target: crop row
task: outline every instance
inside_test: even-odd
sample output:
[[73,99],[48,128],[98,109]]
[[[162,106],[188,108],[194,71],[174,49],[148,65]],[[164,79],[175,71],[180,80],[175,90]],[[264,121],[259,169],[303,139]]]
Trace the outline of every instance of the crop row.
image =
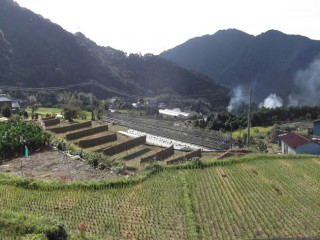
[[[315,172],[320,171],[320,166],[304,160],[280,160],[278,161],[257,161],[253,163],[245,163],[224,167],[217,167],[213,169],[197,170],[190,172],[190,183],[192,187],[192,197],[198,222],[200,237],[204,239],[249,239],[292,238],[313,237],[319,235],[320,213],[319,197],[320,191],[320,174]],[[301,165],[309,166],[301,170]]]
[[129,187],[103,190],[52,190],[48,191],[32,190],[25,189],[14,186],[0,185],[0,209],[15,211],[36,216],[44,216],[55,219],[64,224],[68,233],[74,234],[78,232],[78,226],[81,221],[88,225],[86,236],[96,237],[96,239],[185,239],[185,230],[184,225],[185,221],[184,212],[182,201],[182,184],[178,176],[167,173],[162,173],[137,185]]

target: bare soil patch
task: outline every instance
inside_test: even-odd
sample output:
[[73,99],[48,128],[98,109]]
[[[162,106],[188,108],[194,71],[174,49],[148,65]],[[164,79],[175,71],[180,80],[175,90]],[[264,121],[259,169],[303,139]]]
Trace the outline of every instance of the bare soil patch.
[[83,181],[90,180],[98,180],[114,178],[118,176],[117,174],[112,171],[108,170],[99,170],[94,168],[87,164],[81,159],[75,159],[69,156],[62,152],[54,150],[48,150],[41,152],[35,153],[31,155],[27,158],[23,157],[14,159],[4,163],[5,164],[0,165],[0,173],[5,172],[14,175],[38,178],[41,179],[58,179],[66,181],[77,180]]

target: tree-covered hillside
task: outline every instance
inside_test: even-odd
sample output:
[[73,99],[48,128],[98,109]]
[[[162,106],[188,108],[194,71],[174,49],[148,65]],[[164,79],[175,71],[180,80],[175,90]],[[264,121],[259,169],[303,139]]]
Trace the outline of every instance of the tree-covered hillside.
[[[285,103],[289,101],[288,97],[293,93],[299,93],[303,87],[296,78],[297,74],[299,70],[305,70],[319,56],[320,50],[320,41],[311,40],[305,37],[296,35],[287,35],[275,30],[271,30],[261,34],[256,37],[234,29],[219,31],[212,35],[208,35],[192,39],[159,55],[177,63],[182,66],[202,72],[231,87],[244,86],[252,85],[254,92],[253,98],[259,102],[267,97],[270,93],[274,93],[281,97]],[[302,102],[302,104],[310,104],[310,102]],[[306,98],[311,96],[306,94]]]
[[[74,35],[66,31],[56,24],[20,6],[12,0],[1,0],[0,5],[0,69],[1,85],[17,85],[27,87],[37,87],[60,86],[77,83],[87,82],[92,79],[97,81],[108,87],[116,88],[122,91],[140,96],[141,95],[155,96],[165,92],[175,96],[219,94],[224,96],[223,101],[211,100],[213,108],[217,106],[226,106],[228,102],[228,88],[203,75],[189,71],[158,56],[148,55],[128,54],[110,47],[100,47],[80,33]],[[96,93],[101,97],[115,95],[98,89]]]

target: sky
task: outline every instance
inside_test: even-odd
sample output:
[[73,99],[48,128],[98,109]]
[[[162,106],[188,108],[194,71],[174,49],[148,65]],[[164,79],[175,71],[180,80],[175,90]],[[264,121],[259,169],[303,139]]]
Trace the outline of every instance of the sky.
[[252,35],[258,35],[271,29],[279,30],[287,34],[296,34],[306,36],[312,39],[320,40],[319,24],[320,20],[320,0],[315,0],[15,0],[20,6],[25,7],[59,25],[71,33],[81,32],[101,46],[108,46],[129,53],[139,53],[144,54],[148,53],[157,54],[181,44],[192,38],[209,34],[213,34],[219,30],[233,28],[238,29]]

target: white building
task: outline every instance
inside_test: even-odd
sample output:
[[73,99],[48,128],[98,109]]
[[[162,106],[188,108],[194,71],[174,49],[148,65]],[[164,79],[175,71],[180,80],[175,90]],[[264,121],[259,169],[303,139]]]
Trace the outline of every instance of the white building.
[[282,153],[285,154],[309,154],[320,155],[320,144],[317,143],[308,138],[298,134],[291,132],[281,137],[281,143]]
[[160,109],[159,112],[160,114],[168,116],[175,117],[187,118],[190,114],[191,113],[183,112],[178,108],[173,108],[175,109]]

